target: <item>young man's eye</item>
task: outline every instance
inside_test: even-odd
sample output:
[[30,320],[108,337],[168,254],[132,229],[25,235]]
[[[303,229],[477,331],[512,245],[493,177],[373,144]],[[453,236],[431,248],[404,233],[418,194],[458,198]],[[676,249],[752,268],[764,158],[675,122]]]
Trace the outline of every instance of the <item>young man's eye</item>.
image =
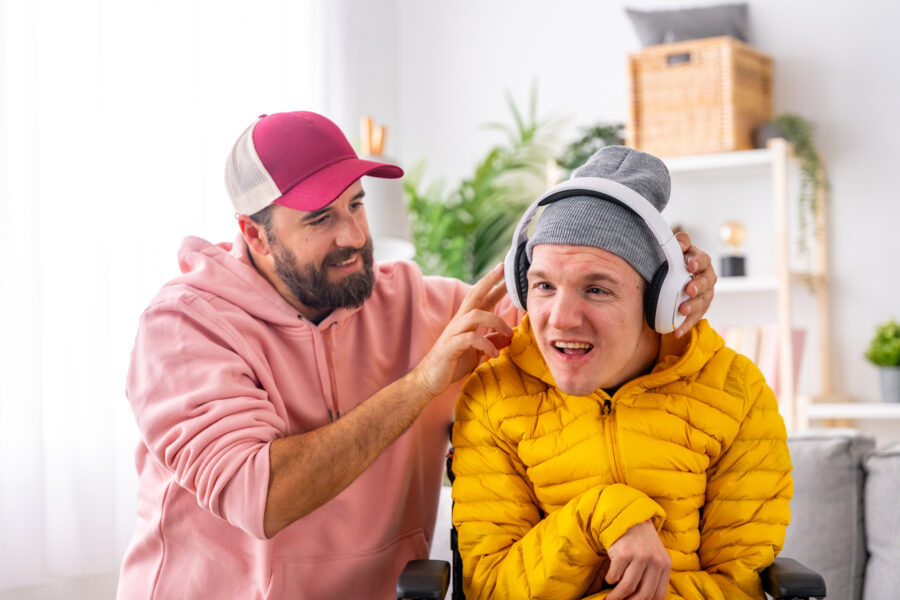
[[351,204],[351,209],[355,210],[364,207],[364,202],[362,201],[358,201]]
[[593,295],[604,295],[608,293],[609,292],[605,289],[600,287],[594,286],[589,288],[588,287],[587,293]]
[[553,289],[552,285],[546,282],[536,282],[532,287],[535,289],[539,290],[544,291],[552,290]]
[[328,220],[329,219],[329,215],[324,215],[314,220],[309,222],[309,225],[313,226],[317,226],[325,224]]

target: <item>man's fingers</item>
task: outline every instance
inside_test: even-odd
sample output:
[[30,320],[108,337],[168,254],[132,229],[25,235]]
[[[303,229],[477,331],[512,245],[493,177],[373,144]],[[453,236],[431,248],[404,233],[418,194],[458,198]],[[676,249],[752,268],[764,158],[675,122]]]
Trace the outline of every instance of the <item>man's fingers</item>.
[[691,274],[698,274],[711,268],[712,264],[711,259],[707,253],[697,251],[699,252],[689,252],[686,256],[686,267]]
[[703,287],[705,287],[700,284],[702,283],[701,278],[694,278],[685,286],[685,290],[689,297],[694,298],[698,296],[701,292]]
[[643,576],[645,572],[643,563],[637,561],[631,561],[628,565],[618,582],[606,600],[624,600],[630,597],[638,588],[642,581]]
[[488,310],[492,310],[495,305],[503,298],[507,295],[507,288],[505,280],[501,280],[497,285],[488,292],[483,302],[482,308]]
[[459,316],[454,325],[457,332],[473,331],[479,328],[487,330],[492,330],[502,334],[511,336],[513,331],[503,318],[496,314],[484,310],[474,309],[466,313]]
[[638,592],[644,597],[650,600],[664,600],[667,590],[671,567],[671,561],[667,554],[661,557],[650,565],[647,570],[645,579],[647,584],[646,588],[642,585]]
[[605,578],[605,581],[610,584],[615,584],[620,580],[628,564],[627,559],[615,557],[617,558],[610,557],[610,565]]
[[465,334],[466,343],[468,347],[476,350],[493,358],[499,357],[499,351],[493,343],[484,336],[473,332]]
[[668,589],[668,585],[670,574],[670,569],[667,569],[659,573],[654,594],[650,597],[654,600],[664,600]]
[[685,316],[685,320],[679,328],[687,330],[697,323],[702,319],[706,311],[710,305],[713,297],[711,291],[698,297],[687,300],[679,306],[679,313]]
[[[680,338],[691,330],[704,316],[704,307],[709,305],[707,304],[699,304],[700,308],[694,308],[694,306],[688,304],[688,302],[702,302],[699,300],[691,300],[682,304],[682,307],[687,306],[688,313],[680,326],[675,330],[674,334],[676,339]],[[684,315],[684,310],[679,309]]]
[[697,295],[681,303],[679,307],[679,313],[685,316],[699,313],[703,313],[705,308],[708,308],[712,301],[714,296],[712,290],[708,290],[701,292]]
[[[486,300],[492,292],[500,288],[499,283],[504,281],[503,271],[503,264],[501,263],[477,282],[471,288],[461,304],[459,311],[461,313],[466,312],[474,308],[479,308],[484,307]],[[502,294],[493,302],[498,301]]]
[[486,335],[485,337],[499,350],[504,348],[510,345],[512,339],[512,335],[508,335],[503,333],[494,332]]
[[629,600],[664,600],[664,591],[662,596],[658,596],[660,582],[662,574],[659,566],[653,563],[648,563],[645,567],[640,580],[635,590],[629,598]]
[[682,231],[675,234],[675,236],[681,248],[682,254],[687,253],[691,246],[692,246],[691,242],[690,237],[687,233]]

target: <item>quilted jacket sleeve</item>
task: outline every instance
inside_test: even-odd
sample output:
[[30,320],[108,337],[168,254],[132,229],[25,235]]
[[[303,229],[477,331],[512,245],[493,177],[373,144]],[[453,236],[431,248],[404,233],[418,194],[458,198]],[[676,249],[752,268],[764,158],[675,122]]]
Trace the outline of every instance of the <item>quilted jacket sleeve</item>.
[[458,532],[459,548],[463,562],[464,591],[468,599],[507,598],[557,599],[580,598],[596,577],[604,558],[604,550],[631,527],[651,518],[659,529],[665,517],[662,508],[645,494],[623,484],[599,485],[576,496],[565,505],[543,518],[523,464],[518,458],[514,445],[494,428],[487,417],[485,405],[496,392],[486,388],[477,371],[467,384],[459,401],[453,437],[455,452],[453,466],[456,477],[453,488],[454,507],[453,520]]
[[733,441],[709,470],[706,501],[701,524],[700,560],[704,571],[712,578],[724,597],[729,599],[764,598],[758,573],[770,564],[783,546],[786,528],[790,520],[789,503],[792,495],[791,464],[784,425],[774,394],[755,365],[746,361],[746,369],[741,369],[746,401],[739,429]]

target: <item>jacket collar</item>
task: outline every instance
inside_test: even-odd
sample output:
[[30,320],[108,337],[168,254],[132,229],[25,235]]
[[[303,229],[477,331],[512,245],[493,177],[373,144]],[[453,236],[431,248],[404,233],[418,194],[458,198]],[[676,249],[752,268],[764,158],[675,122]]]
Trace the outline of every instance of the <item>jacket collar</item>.
[[[710,359],[714,353],[723,347],[724,341],[709,325],[705,319],[692,328],[687,337],[677,339],[671,334],[666,334],[661,337],[659,354],[651,372],[623,384],[620,389],[637,385],[640,391],[659,386],[699,372]],[[518,328],[516,328],[510,345],[506,350],[511,361],[521,370],[551,386],[556,387],[552,374],[537,344],[527,313]]]

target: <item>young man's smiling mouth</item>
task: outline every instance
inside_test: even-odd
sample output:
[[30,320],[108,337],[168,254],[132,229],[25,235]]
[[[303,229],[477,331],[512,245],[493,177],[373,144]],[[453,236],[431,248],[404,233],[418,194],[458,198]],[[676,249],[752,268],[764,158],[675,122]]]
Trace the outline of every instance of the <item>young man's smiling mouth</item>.
[[594,345],[584,342],[555,341],[551,344],[559,353],[569,355],[584,355],[591,351]]

